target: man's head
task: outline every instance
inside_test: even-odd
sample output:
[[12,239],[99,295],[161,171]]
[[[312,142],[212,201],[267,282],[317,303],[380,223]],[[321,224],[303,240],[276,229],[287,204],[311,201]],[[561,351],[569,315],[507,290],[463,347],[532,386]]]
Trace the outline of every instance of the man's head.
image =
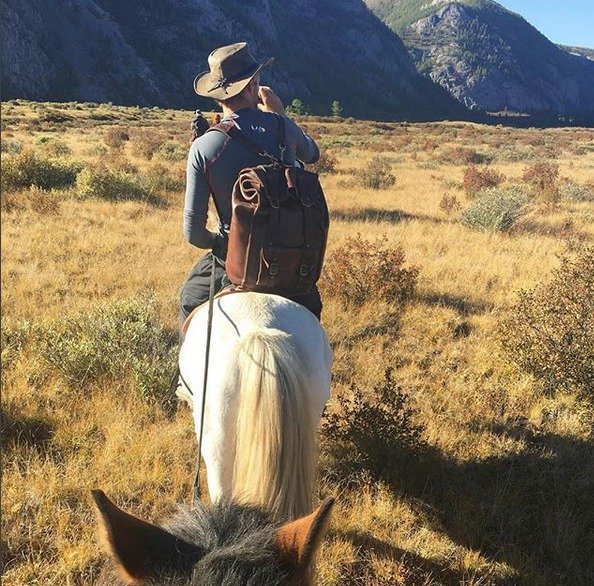
[[226,100],[217,100],[220,106],[224,106],[231,110],[236,111],[241,108],[247,107],[252,108],[256,108],[259,102],[259,92],[260,86],[259,84],[260,78],[259,74],[250,80],[247,86],[236,95]]
[[197,94],[206,97],[210,97],[220,102],[226,103],[241,94],[244,99],[250,100],[255,96],[255,105],[258,101],[259,75],[261,70],[275,60],[271,58],[260,64],[249,52],[245,41],[216,49],[208,57],[209,70],[202,73],[194,79],[194,88]]

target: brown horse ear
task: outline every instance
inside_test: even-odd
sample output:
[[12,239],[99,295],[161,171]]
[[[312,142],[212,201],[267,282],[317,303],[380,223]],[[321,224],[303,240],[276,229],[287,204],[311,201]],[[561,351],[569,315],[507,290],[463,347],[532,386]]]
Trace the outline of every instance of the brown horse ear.
[[321,543],[330,520],[331,511],[334,504],[334,498],[326,498],[318,509],[311,514],[281,526],[276,533],[276,544],[281,554],[281,558],[289,565],[300,571],[306,571],[312,566],[317,550]]
[[188,568],[189,564],[199,558],[199,549],[163,529],[128,514],[112,503],[102,491],[93,489],[92,494],[99,513],[99,521],[102,540],[115,560],[118,572],[127,585],[140,584],[147,579],[158,575],[168,570],[181,572]]

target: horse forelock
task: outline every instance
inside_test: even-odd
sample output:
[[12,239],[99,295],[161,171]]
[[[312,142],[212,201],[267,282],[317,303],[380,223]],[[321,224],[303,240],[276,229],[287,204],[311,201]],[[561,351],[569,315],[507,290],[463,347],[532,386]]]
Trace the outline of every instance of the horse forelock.
[[[200,503],[192,507],[180,506],[177,512],[160,526],[175,536],[199,549],[202,553],[189,568],[186,560],[182,566],[169,568],[166,573],[147,583],[153,586],[234,586],[242,585],[277,586],[287,584],[289,576],[282,564],[274,540],[279,525],[272,521],[270,516],[260,508],[223,502],[208,508]],[[112,568],[106,568],[99,582],[104,586],[121,583]]]

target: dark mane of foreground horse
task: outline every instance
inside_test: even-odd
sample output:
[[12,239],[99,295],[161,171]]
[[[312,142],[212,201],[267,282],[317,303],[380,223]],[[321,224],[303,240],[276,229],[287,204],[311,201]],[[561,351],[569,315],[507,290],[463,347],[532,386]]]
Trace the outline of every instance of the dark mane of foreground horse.
[[113,504],[101,491],[93,491],[93,496],[98,507],[104,540],[114,557],[104,568],[96,584],[103,586],[123,584],[210,586],[256,586],[307,585],[311,583],[311,565],[328,521],[333,501],[328,498],[317,511],[308,516],[284,525],[272,521],[267,513],[257,507],[226,503],[221,503],[207,507],[200,503],[190,507],[181,506],[176,514],[160,526],[149,524],[126,513]]

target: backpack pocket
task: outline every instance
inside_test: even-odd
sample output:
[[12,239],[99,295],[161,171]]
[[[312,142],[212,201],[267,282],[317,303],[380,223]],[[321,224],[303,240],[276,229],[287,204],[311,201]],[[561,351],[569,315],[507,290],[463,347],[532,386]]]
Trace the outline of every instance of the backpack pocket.
[[260,251],[260,263],[258,277],[255,289],[271,290],[293,294],[305,293],[309,291],[317,279],[319,271],[317,266],[308,265],[302,248],[263,247]]

